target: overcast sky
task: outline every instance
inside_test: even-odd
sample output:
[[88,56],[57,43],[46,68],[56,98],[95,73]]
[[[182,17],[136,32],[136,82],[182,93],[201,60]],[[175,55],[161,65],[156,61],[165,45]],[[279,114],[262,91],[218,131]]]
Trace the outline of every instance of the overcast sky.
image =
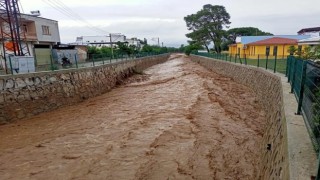
[[[147,38],[150,44],[155,43],[151,41],[151,37],[159,37],[161,42],[168,46],[179,46],[182,44],[187,44],[187,39],[184,34],[188,33],[183,17],[190,14],[195,13],[199,10],[206,4],[221,5],[225,6],[231,17],[231,28],[252,26],[260,28],[261,30],[270,32],[274,34],[296,34],[297,31],[303,28],[314,27],[320,26],[320,0],[220,0],[31,0],[20,0],[23,12],[28,14],[32,10],[40,10],[42,18],[43,17],[59,21],[60,34],[62,43],[67,43],[74,42],[77,36],[102,35],[106,35],[106,33],[121,33],[129,37]],[[73,19],[84,18],[81,21]],[[67,12],[68,8],[72,10]],[[90,23],[82,22],[86,21]]]

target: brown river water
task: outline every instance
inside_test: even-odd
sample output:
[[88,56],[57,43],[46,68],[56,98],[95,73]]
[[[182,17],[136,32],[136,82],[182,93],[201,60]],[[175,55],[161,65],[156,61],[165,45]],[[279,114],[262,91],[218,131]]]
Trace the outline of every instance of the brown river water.
[[8,125],[0,126],[0,179],[101,179],[120,180],[125,179],[134,180],[201,179],[205,180],[214,179],[258,179],[260,158],[259,145],[262,137],[265,118],[265,114],[252,90],[228,78],[207,70],[182,55],[174,55],[165,63],[154,66],[146,70],[143,74],[137,75],[125,80],[124,84],[103,95],[88,100],[82,103],[43,114]]

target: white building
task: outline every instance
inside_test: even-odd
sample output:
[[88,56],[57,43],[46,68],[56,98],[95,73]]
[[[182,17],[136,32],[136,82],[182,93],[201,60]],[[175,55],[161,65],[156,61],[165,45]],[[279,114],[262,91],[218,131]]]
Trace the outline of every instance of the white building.
[[298,35],[310,35],[312,37],[319,37],[320,35],[320,27],[314,27],[312,28],[306,28],[302,29],[296,33],[300,34]]
[[73,45],[90,45],[100,47],[106,46],[110,47],[112,41],[112,44],[114,44],[118,42],[125,42],[126,40],[126,36],[117,34],[111,34],[111,38],[110,35],[102,36],[85,36],[77,37],[76,42],[74,43],[70,43]]
[[[35,56],[36,60],[36,65],[50,64],[51,49],[54,44],[60,43],[60,36],[59,29],[57,21],[41,17],[27,14],[21,14],[21,31],[23,31],[26,37],[22,37],[23,40],[22,45],[28,48],[31,56]],[[1,33],[0,53],[2,63],[4,60],[4,52],[3,47],[6,47],[6,43],[10,42],[10,38],[6,37],[4,33]],[[8,27],[6,23],[0,21],[0,24],[4,29]],[[10,49],[6,48],[6,52],[10,53]]]
[[110,47],[111,45],[111,41],[115,47],[117,42],[127,43],[129,45],[134,45],[140,48],[141,46],[140,40],[137,38],[132,38],[128,39],[125,35],[117,34],[111,34],[111,38],[110,39],[110,35],[102,36],[85,36],[77,37],[76,42],[74,43],[70,43],[70,45],[85,45],[99,47]]

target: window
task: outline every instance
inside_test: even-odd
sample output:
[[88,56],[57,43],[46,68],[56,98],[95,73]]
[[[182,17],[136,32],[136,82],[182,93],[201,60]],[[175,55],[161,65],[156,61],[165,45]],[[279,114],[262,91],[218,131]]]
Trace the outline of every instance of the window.
[[23,29],[24,33],[27,33],[28,32],[27,25],[25,24],[22,25],[22,31]]
[[266,46],[266,56],[269,56],[270,52],[270,46]]
[[45,35],[50,35],[49,26],[42,26],[42,34]]
[[273,51],[273,56],[277,56],[277,52],[278,48],[277,46],[274,46]]

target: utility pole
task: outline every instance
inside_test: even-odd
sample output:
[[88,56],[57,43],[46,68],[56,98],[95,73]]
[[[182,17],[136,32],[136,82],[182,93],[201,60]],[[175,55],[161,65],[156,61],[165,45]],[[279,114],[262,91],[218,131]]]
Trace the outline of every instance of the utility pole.
[[26,39],[25,32],[23,28],[21,28],[21,16],[18,4],[18,0],[0,0],[0,21],[2,21],[1,28],[1,36],[3,40],[3,44],[4,56],[5,60],[10,55],[18,56],[31,55],[30,51],[27,45]]
[[111,51],[111,55],[112,59],[114,58],[113,45],[112,38],[112,34],[111,33],[109,34],[110,38]]
[[158,36],[158,45],[160,48],[160,41]]

